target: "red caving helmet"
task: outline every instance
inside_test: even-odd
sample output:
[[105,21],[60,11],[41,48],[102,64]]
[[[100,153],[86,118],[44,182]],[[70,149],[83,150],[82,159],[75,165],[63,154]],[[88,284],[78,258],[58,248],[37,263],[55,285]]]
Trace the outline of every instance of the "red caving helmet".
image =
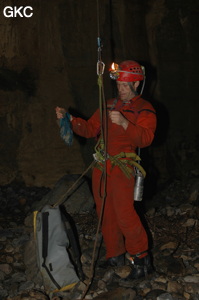
[[119,81],[131,82],[140,81],[144,80],[145,76],[144,67],[135,61],[128,60],[120,63],[119,66],[113,63],[114,69],[112,67],[110,71],[110,76],[111,78],[116,80]]

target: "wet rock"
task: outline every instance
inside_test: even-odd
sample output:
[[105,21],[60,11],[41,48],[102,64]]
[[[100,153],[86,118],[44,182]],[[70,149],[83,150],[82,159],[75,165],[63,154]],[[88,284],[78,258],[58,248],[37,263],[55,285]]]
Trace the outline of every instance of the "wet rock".
[[[65,175],[56,183],[54,188],[38,202],[33,205],[33,210],[39,210],[48,203],[49,204],[54,204],[58,202],[63,200],[65,208],[68,213],[76,213],[88,211],[92,210],[94,206],[94,203],[90,188],[85,178],[81,178],[79,181],[80,175]],[[72,188],[74,185],[74,189]],[[75,194],[74,192],[75,189]]]
[[143,288],[143,289],[138,291],[140,296],[145,298],[145,297],[151,290],[151,288],[148,288],[147,287]]
[[103,293],[95,298],[97,300],[117,300],[126,299],[131,300],[135,299],[136,295],[136,292],[134,290],[130,289],[121,288],[117,288],[113,291],[110,291],[106,293]]
[[148,300],[157,300],[160,295],[164,294],[163,290],[161,289],[155,289],[153,290],[152,290],[148,293],[146,294],[145,298]]
[[19,292],[22,291],[28,290],[32,290],[33,289],[35,285],[34,282],[30,281],[27,281],[23,283],[21,284],[20,284],[19,288]]
[[153,282],[152,285],[152,289],[156,290],[160,290],[165,291],[167,290],[167,285],[165,283],[159,282]]
[[167,206],[166,209],[166,215],[169,217],[173,216],[176,212],[175,208],[170,206]]
[[170,293],[183,294],[184,289],[182,288],[182,284],[179,283],[175,281],[169,281],[167,287],[167,291]]
[[199,274],[194,275],[196,276],[191,275],[193,276],[186,276],[182,279],[186,282],[198,283],[199,285]]
[[171,294],[167,293],[164,293],[160,294],[157,298],[157,300],[174,300],[174,299]]
[[186,222],[181,226],[186,227],[194,227],[192,226],[196,225],[197,222],[199,222],[195,219],[189,218],[191,219],[186,220]]
[[125,266],[121,267],[115,268],[115,273],[121,278],[125,278],[129,275],[131,271],[131,267],[129,266]]
[[11,298],[7,298],[7,300],[49,300],[49,297],[42,292],[43,291],[36,290],[34,291],[24,292],[19,295],[20,296],[15,296]]
[[87,249],[88,250],[83,252],[85,253],[82,253],[81,258],[82,265],[83,264],[90,264],[92,259],[92,257],[90,251]]
[[197,270],[198,272],[199,270],[199,259],[198,259],[194,261],[194,266]]
[[183,297],[184,295],[184,299],[190,300],[191,297],[189,293],[184,292]]
[[12,245],[16,248],[18,246],[20,246],[24,244],[28,241],[29,241],[30,238],[28,234],[24,234],[18,238],[13,240]]
[[176,242],[171,242],[173,241],[169,242],[161,246],[160,249],[162,251],[166,249],[176,249],[178,245]]
[[199,284],[197,283],[185,283],[184,287],[185,291],[186,292],[193,295],[199,295]]
[[194,211],[194,209],[193,205],[192,205],[188,203],[184,203],[179,206],[180,212],[181,214],[190,213],[193,209]]
[[155,282],[166,283],[168,282],[168,278],[164,277],[166,276],[160,275],[162,276],[159,276],[154,280]]
[[[154,243],[152,250],[152,254],[154,261],[155,272],[149,276],[130,282],[126,285],[122,285],[120,280],[128,275],[129,270],[129,266],[117,268],[101,269],[96,266],[93,282],[85,298],[86,299],[117,299],[119,296],[125,299],[147,300],[152,299],[157,300],[158,297],[173,297],[174,300],[182,300],[180,299],[195,300],[198,295],[198,280],[199,258],[197,251],[199,243],[197,238],[198,226],[198,222],[192,223],[188,220],[197,220],[197,208],[190,203],[183,203],[176,201],[177,206],[170,202],[163,207],[158,207],[154,208],[146,214],[147,221],[150,229],[153,235]],[[23,189],[23,198],[17,192],[17,199],[26,198],[22,211],[15,206],[11,215],[6,215],[7,220],[1,219],[5,216],[0,215],[0,220],[4,220],[0,224],[0,243],[2,255],[0,257],[0,299],[3,300],[31,300],[40,299],[44,300],[49,299],[44,290],[42,278],[37,266],[36,247],[33,234],[33,219],[31,203],[37,196],[35,190],[30,196]],[[76,224],[82,253],[81,260],[84,273],[87,280],[91,274],[91,266],[93,250],[96,237],[97,218],[94,210],[91,212],[86,212],[71,214]],[[83,289],[76,289],[60,293],[55,293],[53,300],[75,300],[80,299],[86,287],[86,280],[83,284]],[[101,245],[101,235],[97,241],[97,247],[101,247],[100,251],[99,260],[104,261],[105,253],[104,244]],[[31,207],[30,213],[27,217],[24,213],[27,206]],[[184,224],[192,224],[192,226],[181,226]],[[14,197],[14,190],[12,190],[12,197]]]
[[109,282],[112,278],[114,275],[114,270],[115,269],[111,268],[107,271],[106,271],[103,277],[103,279],[105,282]]
[[84,282],[80,281],[80,282],[76,284],[74,288],[72,290],[69,296],[71,298],[68,298],[72,300],[75,299],[73,300],[77,299],[81,299],[81,298],[83,294],[87,288],[87,286]]
[[14,262],[14,258],[11,256],[6,256],[6,261],[8,264],[12,264]]
[[14,255],[14,259],[16,262],[21,261],[23,261],[24,258],[22,253],[15,253]]
[[7,275],[11,274],[12,270],[12,267],[8,264],[0,264],[0,269],[3,273]]
[[24,225],[26,226],[26,230],[29,226],[30,227],[32,231],[33,224],[33,220],[34,218],[33,213],[27,216],[26,217],[24,221]]
[[154,208],[150,208],[146,213],[147,216],[150,217],[154,217],[156,213],[156,209]]
[[103,280],[99,280],[98,283],[98,287],[100,290],[104,290],[106,287],[107,283]]
[[19,282],[25,282],[26,281],[26,277],[25,274],[21,273],[16,273],[12,275],[12,280],[13,284],[15,282],[21,283]]

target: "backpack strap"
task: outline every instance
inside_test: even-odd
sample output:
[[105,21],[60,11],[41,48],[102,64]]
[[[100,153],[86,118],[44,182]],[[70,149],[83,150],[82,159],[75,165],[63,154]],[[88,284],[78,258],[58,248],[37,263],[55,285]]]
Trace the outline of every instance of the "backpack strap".
[[78,239],[72,227],[71,220],[70,222],[71,217],[70,216],[67,212],[63,204],[59,206],[62,220],[71,246],[72,251],[71,255],[73,260],[74,260],[74,264],[77,269],[78,276],[79,276],[81,280],[85,280],[80,259],[81,254],[80,253],[80,247],[78,243]]
[[49,224],[48,220],[49,216],[49,212],[45,212],[43,213],[42,214],[42,256],[43,260],[42,267],[45,269],[51,280],[58,289],[61,289],[61,287],[54,278],[51,273],[49,269],[46,264],[46,259],[48,255],[48,240]]

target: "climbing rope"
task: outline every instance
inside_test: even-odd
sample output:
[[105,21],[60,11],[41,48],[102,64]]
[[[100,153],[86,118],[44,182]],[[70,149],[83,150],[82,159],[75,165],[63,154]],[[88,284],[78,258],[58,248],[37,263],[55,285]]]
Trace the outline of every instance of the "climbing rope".
[[91,285],[93,278],[94,274],[94,270],[97,254],[96,255],[97,249],[97,243],[100,229],[103,217],[104,208],[106,197],[107,172],[106,162],[107,158],[107,119],[106,104],[104,90],[103,80],[103,76],[105,65],[102,60],[102,54],[101,56],[102,49],[102,45],[100,35],[100,25],[99,4],[99,0],[97,0],[97,20],[98,34],[97,41],[98,51],[97,72],[98,78],[99,96],[99,100],[100,122],[101,126],[100,135],[101,135],[95,147],[95,151],[99,145],[103,148],[104,158],[101,179],[101,183],[103,183],[101,196],[102,200],[101,205],[101,209],[99,217],[98,222],[95,241],[93,249],[91,264],[90,270],[90,274],[88,279],[88,283],[85,290],[82,295],[81,300],[83,300],[87,293]]

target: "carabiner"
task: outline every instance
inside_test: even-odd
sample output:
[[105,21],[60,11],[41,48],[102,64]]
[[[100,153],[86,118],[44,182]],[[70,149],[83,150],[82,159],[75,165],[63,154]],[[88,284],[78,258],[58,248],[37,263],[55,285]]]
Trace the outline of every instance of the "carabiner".
[[104,73],[105,65],[102,61],[98,61],[97,64],[97,75],[102,75]]

